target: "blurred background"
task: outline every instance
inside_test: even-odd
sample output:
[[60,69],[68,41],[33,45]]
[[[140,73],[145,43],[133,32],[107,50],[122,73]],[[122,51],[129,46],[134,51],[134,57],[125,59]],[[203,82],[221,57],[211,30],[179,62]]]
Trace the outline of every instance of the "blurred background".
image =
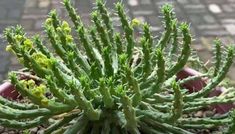
[[[167,3],[172,3],[175,9],[177,17],[180,21],[186,21],[191,23],[191,30],[194,36],[193,46],[198,52],[202,60],[206,62],[210,58],[212,54],[210,50],[214,40],[217,36],[222,40],[224,44],[229,44],[234,43],[235,39],[235,0],[122,0],[126,6],[128,13],[132,18],[136,18],[142,21],[147,21],[152,27],[152,31],[156,36],[161,34],[161,22],[159,8],[162,4]],[[65,11],[62,7],[61,0],[0,0],[0,32],[1,36],[0,41],[0,83],[7,78],[7,72],[11,70],[15,70],[21,68],[16,58],[7,52],[5,52],[6,42],[2,37],[2,32],[7,26],[11,26],[19,24],[24,27],[29,36],[36,33],[39,34],[43,33],[41,26],[42,23],[51,9],[55,9],[60,13],[61,17],[66,19]],[[90,24],[89,15],[92,9],[94,0],[73,0],[74,4],[82,18],[86,23],[86,24]],[[235,67],[234,64],[229,73],[229,77],[235,80]],[[112,4],[119,0],[107,0],[107,5],[110,9],[114,9]]]

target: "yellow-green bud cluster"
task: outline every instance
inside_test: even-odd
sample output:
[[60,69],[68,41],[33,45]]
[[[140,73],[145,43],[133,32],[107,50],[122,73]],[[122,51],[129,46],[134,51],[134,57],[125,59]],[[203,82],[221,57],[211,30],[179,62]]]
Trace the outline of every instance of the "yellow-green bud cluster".
[[52,60],[50,59],[40,52],[36,52],[38,53],[34,53],[33,52],[32,57],[40,66],[44,68],[49,69],[52,67]]

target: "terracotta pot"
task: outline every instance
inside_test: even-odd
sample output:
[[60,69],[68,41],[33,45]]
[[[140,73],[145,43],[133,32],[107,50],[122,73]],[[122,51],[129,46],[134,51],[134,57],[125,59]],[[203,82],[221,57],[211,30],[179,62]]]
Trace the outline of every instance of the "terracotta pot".
[[[190,93],[199,91],[200,90],[207,84],[208,79],[201,79],[197,80],[191,81],[183,85],[182,86],[189,90]],[[186,78],[190,76],[202,75],[201,73],[193,69],[189,68],[185,68],[177,74],[177,79],[181,79]],[[235,107],[235,105],[231,103],[227,104],[221,104],[213,106],[211,107],[216,110],[217,113],[222,113],[220,114],[227,113],[231,109]],[[226,89],[223,87],[216,87],[208,96],[209,97],[218,96]]]
[[9,82],[4,82],[4,83],[0,85],[0,95],[6,98],[14,99],[18,99],[17,98],[19,95],[17,91],[15,89],[13,85]]
[[[10,82],[6,82],[1,85],[0,86],[0,95],[6,97],[6,98],[17,99],[19,95],[14,88],[14,87]],[[200,90],[207,84],[208,79],[199,79],[197,80],[191,81],[183,85],[181,85],[188,89],[190,93],[199,91]],[[201,73],[193,69],[189,68],[185,67],[187,68],[185,68],[177,74],[177,79],[181,79],[186,78],[190,76],[201,75]],[[227,112],[235,106],[232,104],[219,104],[221,105],[216,105],[211,108],[215,108],[217,113],[225,113]],[[213,90],[208,97],[216,96],[220,95],[223,91],[224,88],[222,87],[218,87]],[[25,77],[24,78],[25,80]]]
[[[198,80],[190,81],[183,85],[182,86],[189,90],[190,93],[195,92],[196,92],[202,89],[206,84],[207,79],[200,79]],[[190,76],[193,76],[202,75],[201,73],[193,69],[189,68],[185,68],[177,74],[177,79],[182,79],[186,78]]]

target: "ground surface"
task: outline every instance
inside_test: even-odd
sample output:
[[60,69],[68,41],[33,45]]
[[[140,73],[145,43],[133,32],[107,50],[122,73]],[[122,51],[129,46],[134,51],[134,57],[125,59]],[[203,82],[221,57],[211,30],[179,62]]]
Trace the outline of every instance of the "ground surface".
[[[224,43],[234,43],[235,39],[234,37],[235,33],[235,0],[123,0],[127,6],[129,15],[138,19],[149,22],[152,26],[153,34],[159,35],[160,31],[161,31],[160,27],[161,21],[158,16],[160,16],[159,12],[159,8],[163,3],[170,2],[175,6],[178,18],[183,21],[191,22],[191,29],[194,34],[196,39],[193,43],[194,48],[196,48],[199,52],[199,54],[205,62],[211,55],[209,51],[211,48],[212,41],[216,36],[222,39]],[[62,16],[65,16],[64,11],[61,7],[60,0],[0,0],[0,33],[2,36],[2,30],[7,26],[21,24],[29,34],[38,33],[38,34],[42,33],[41,23],[44,21],[50,9],[57,9]],[[0,82],[5,79],[8,71],[17,69],[21,67],[16,59],[5,51],[6,42],[0,37]],[[91,12],[92,4],[94,0],[75,0],[75,5],[84,20],[89,24],[89,13]],[[235,66],[233,66],[229,75],[235,81]],[[113,7],[113,3],[118,0],[108,0],[107,5],[111,8]]]

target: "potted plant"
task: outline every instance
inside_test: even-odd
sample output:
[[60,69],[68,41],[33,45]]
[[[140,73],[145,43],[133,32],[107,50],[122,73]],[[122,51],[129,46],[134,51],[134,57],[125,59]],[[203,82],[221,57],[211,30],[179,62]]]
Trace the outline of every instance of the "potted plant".
[[[69,0],[64,0],[63,3],[74,25],[76,36],[72,36],[71,29],[72,29],[66,21],[61,21],[54,10],[49,15],[49,17],[44,24],[45,31],[54,51],[50,51],[45,45],[40,36],[35,36],[32,38],[27,37],[23,30],[23,28],[19,26],[6,29],[4,34],[9,44],[7,50],[13,52],[27,69],[27,75],[35,78],[29,79],[25,79],[13,72],[9,73],[9,79],[21,96],[25,97],[30,100],[30,104],[25,104],[10,101],[2,97],[0,103],[0,125],[12,128],[25,129],[31,128],[43,124],[49,125],[43,132],[46,134],[57,133],[73,134],[78,133],[84,134],[91,133],[102,133],[107,134],[112,133],[125,134],[130,133],[136,134],[140,133],[147,134],[151,133],[188,134],[194,133],[198,129],[205,129],[216,128],[220,126],[225,126],[223,132],[229,134],[233,133],[235,129],[235,117],[232,111],[217,118],[213,116],[200,118],[187,115],[200,109],[215,105],[234,102],[235,96],[234,88],[225,94],[208,98],[208,96],[215,87],[219,85],[224,78],[230,67],[234,56],[234,48],[231,46],[226,48],[225,52],[221,50],[221,43],[217,40],[215,44],[215,66],[208,70],[205,70],[202,75],[192,76],[185,78],[183,73],[187,72],[185,66],[194,67],[190,59],[193,58],[190,45],[192,38],[190,31],[189,24],[185,23],[179,23],[175,17],[174,12],[171,5],[163,5],[162,10],[164,21],[164,31],[160,39],[155,41],[150,32],[150,26],[146,23],[140,23],[137,19],[129,20],[125,13],[124,6],[120,3],[115,4],[116,12],[121,21],[122,33],[115,32],[110,15],[102,0],[97,0],[95,11],[92,12],[91,17],[94,25],[86,27],[76,13]],[[207,81],[200,91],[190,93],[184,87],[185,83],[199,79],[203,80],[207,77]],[[134,33],[136,28],[143,29],[140,38],[135,37]]]

